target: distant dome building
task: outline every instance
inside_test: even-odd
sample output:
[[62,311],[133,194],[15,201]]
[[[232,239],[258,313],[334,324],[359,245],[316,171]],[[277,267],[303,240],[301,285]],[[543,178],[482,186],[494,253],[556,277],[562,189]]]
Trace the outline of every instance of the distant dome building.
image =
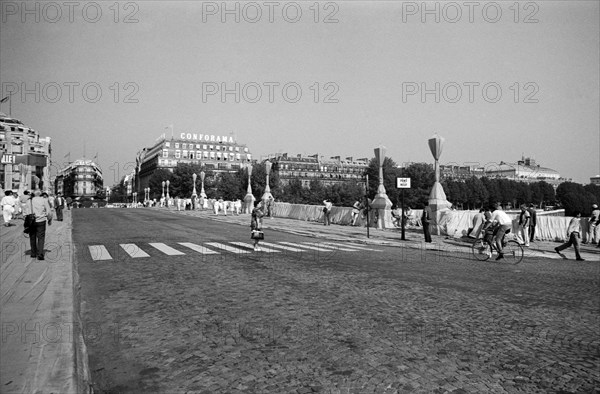
[[98,193],[103,191],[103,179],[102,172],[99,166],[91,160],[80,159],[71,163],[65,168],[60,171],[55,180],[55,193],[61,192],[66,197],[96,197]]
[[527,182],[531,182],[544,181],[552,184],[565,181],[556,170],[540,166],[536,164],[534,159],[522,157],[523,158],[515,163],[510,163],[500,162],[499,164],[489,165],[485,167],[485,176],[492,178],[504,178]]

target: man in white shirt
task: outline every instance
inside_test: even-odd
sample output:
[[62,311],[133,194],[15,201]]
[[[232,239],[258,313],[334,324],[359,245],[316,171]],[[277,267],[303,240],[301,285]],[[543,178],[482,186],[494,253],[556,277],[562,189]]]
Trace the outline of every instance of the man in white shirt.
[[32,209],[32,213],[35,214],[35,223],[30,230],[29,234],[31,251],[31,257],[33,258],[37,257],[38,260],[44,260],[44,250],[45,242],[46,224],[51,225],[52,219],[52,210],[47,199],[42,197],[42,194],[40,190],[34,190],[34,196],[31,201]]
[[504,258],[502,240],[507,231],[512,230],[512,219],[503,211],[499,205],[497,205],[494,210],[490,219],[493,225],[497,226],[494,233],[493,242],[495,242],[496,247],[498,251],[498,256],[495,260],[499,260]]
[[559,252],[571,246],[574,246],[577,261],[584,261],[580,254],[580,249],[581,227],[580,220],[581,216],[580,212],[575,212],[575,216],[571,220],[568,227],[567,233],[568,241],[565,243],[555,248],[556,253],[557,253],[566,259],[566,257]]

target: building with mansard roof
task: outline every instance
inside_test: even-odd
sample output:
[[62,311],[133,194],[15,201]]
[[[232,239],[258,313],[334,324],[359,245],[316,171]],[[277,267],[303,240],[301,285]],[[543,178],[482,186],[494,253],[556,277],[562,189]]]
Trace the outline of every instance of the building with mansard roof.
[[248,147],[244,144],[238,143],[233,135],[219,135],[181,132],[168,139],[163,135],[157,139],[151,147],[145,148],[138,153],[136,169],[136,187],[138,192],[149,186],[150,179],[156,170],[161,169],[174,170],[178,163],[196,164],[202,166],[207,170],[212,170],[217,173],[222,172],[234,172],[242,168],[248,167],[252,161],[252,156]]
[[59,171],[55,179],[55,193],[61,192],[66,197],[97,197],[99,192],[103,193],[103,176],[100,167],[93,161],[88,159],[82,158],[71,163],[67,166]]
[[50,181],[51,149],[51,137],[41,137],[37,131],[17,119],[0,112],[0,189],[20,191],[35,189],[35,182],[36,178],[40,180],[39,186],[42,190],[49,191],[53,188]]
[[349,157],[342,159],[340,155],[328,158],[318,154],[309,156],[297,155],[289,155],[285,153],[269,156],[268,160],[273,163],[273,171],[277,172],[282,185],[289,184],[290,180],[300,179],[304,187],[308,186],[312,180],[318,180],[327,185],[346,182],[355,182],[361,184],[365,184],[364,175],[370,160],[366,158],[356,159]]

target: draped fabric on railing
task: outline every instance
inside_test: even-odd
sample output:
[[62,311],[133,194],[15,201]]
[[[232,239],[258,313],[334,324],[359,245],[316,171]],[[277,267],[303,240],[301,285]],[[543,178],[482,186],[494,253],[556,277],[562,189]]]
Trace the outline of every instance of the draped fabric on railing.
[[[571,217],[556,216],[559,212],[537,212],[537,224],[535,232],[537,240],[548,241],[567,241],[566,233]],[[440,224],[444,235],[459,238],[466,235],[473,222],[473,218],[478,211],[459,211],[447,210],[441,217]],[[323,205],[306,205],[275,202],[274,216],[307,221],[323,222]],[[352,207],[338,207],[334,206],[330,215],[332,224],[345,225],[350,225],[352,221]],[[423,210],[413,209],[409,219],[410,228],[421,227],[420,218]],[[587,240],[588,225],[587,218],[581,218],[582,230],[582,240]],[[507,212],[513,219],[513,233],[518,230],[518,213]],[[366,219],[360,214],[356,223],[357,226],[366,226]],[[375,224],[373,216],[371,219],[371,227]]]

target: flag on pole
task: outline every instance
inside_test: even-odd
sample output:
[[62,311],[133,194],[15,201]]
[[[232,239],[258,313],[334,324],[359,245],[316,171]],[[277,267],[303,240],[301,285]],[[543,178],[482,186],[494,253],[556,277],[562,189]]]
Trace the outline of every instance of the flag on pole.
[[3,98],[0,100],[0,103],[3,103],[9,100],[10,96],[7,96]]

